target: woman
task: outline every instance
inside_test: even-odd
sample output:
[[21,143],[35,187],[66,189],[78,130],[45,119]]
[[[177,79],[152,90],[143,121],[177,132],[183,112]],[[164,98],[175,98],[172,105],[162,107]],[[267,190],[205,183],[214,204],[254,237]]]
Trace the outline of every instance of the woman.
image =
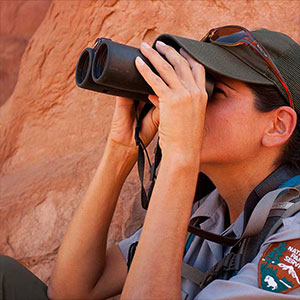
[[[259,283],[258,265],[268,247],[281,242],[290,243],[289,249],[299,249],[299,232],[295,229],[299,224],[299,213],[290,218],[290,223],[283,226],[265,242],[256,258],[229,280],[216,280],[201,290],[189,280],[181,278],[182,258],[185,251],[184,261],[207,271],[229,250],[200,238],[194,238],[188,248],[185,241],[199,172],[204,172],[218,189],[200,202],[196,217],[205,217],[202,228],[210,228],[213,232],[241,236],[244,225],[259,199],[253,200],[253,191],[273,178],[280,166],[280,180],[272,180],[274,186],[263,194],[286,184],[291,187],[299,184],[299,122],[296,118],[300,108],[300,91],[296,83],[299,79],[299,45],[283,34],[262,30],[250,33],[238,26],[237,33],[242,34],[242,39],[235,41],[231,39],[236,32],[223,33],[231,38],[224,44],[219,39],[223,32],[223,27],[211,31],[202,42],[193,47],[184,39],[177,38],[177,42],[184,48],[178,53],[170,46],[158,41],[155,50],[145,43],[141,44],[141,51],[152,63],[160,75],[155,75],[139,57],[136,61],[136,67],[158,96],[149,95],[149,100],[155,105],[142,121],[140,136],[146,145],[150,142],[158,129],[162,154],[162,160],[143,228],[132,237],[106,251],[107,234],[122,185],[137,160],[137,149],[134,138],[135,119],[133,100],[121,98],[117,99],[111,130],[104,154],[91,184],[69,226],[59,251],[48,294],[51,299],[105,299],[122,291],[121,299],[208,299],[235,298],[272,299],[297,296],[300,292],[298,283],[289,281],[287,290],[275,294],[277,288],[268,275],[266,285]],[[274,105],[273,99],[268,99],[267,106],[257,92],[260,87],[253,83],[264,84],[266,90],[274,90],[281,102]],[[205,69],[212,73],[216,80],[214,93],[209,102],[205,88]],[[129,246],[139,239],[139,243],[128,274],[126,262]],[[272,57],[272,62],[258,54],[260,44],[266,47]],[[233,225],[226,229],[225,223],[226,207],[224,199],[228,205]],[[249,46],[248,37],[257,43]],[[164,55],[168,61],[164,60],[160,54]]]

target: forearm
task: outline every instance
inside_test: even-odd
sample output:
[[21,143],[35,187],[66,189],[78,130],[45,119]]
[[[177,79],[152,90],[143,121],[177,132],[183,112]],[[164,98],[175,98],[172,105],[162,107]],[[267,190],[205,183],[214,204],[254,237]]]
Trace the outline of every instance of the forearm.
[[105,263],[107,235],[120,191],[125,180],[136,160],[136,153],[130,148],[117,146],[110,142],[105,150],[104,155],[84,198],[78,208],[72,220],[69,225],[58,254],[56,265],[51,278],[51,286],[52,290],[70,292],[74,295],[86,294],[93,288],[101,276]]
[[[205,88],[205,69],[185,52],[180,50],[181,55],[171,47],[161,42],[157,42],[155,46],[159,53],[144,42],[141,46],[141,52],[152,64],[161,76],[156,75],[141,59],[136,59],[136,67],[147,83],[151,86],[157,97],[151,99],[159,109],[159,129],[160,143],[163,158],[148,210],[140,240],[122,293],[122,299],[181,299],[181,269],[185,236],[189,220],[198,176],[200,157],[207,100],[207,94]],[[166,56],[167,60],[162,59],[162,55]]]
[[181,296],[181,269],[185,237],[190,216],[198,173],[198,163],[195,161],[182,160],[171,156],[165,156],[162,162],[145,221],[142,233],[136,253],[122,293],[122,299],[179,299]]

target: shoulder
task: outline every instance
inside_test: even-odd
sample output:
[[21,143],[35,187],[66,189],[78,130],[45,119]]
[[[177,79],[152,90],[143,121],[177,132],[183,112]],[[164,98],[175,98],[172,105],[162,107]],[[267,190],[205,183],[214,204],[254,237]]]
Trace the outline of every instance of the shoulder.
[[299,239],[300,237],[300,211],[297,212],[297,213],[290,217],[282,219],[282,225],[277,231],[264,241],[261,247],[261,251],[264,251],[271,243],[282,242],[290,240]]
[[257,256],[252,263],[255,267],[255,271],[257,278],[258,287],[263,290],[275,293],[286,294],[295,294],[300,295],[300,214],[299,210],[296,214],[283,220],[283,224],[277,231],[264,241]]
[[251,262],[246,264],[238,273],[229,280],[216,280],[209,285],[198,294],[195,299],[206,299],[207,296],[211,299],[239,299],[243,298],[252,299],[299,299],[300,293],[300,214],[299,210],[296,214],[283,220],[282,226],[273,234],[264,241],[256,257]]

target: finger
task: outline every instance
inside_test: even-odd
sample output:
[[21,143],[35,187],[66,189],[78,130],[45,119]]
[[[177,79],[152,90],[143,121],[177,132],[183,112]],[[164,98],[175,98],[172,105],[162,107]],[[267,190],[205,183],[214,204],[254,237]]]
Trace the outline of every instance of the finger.
[[114,111],[114,115],[122,115],[122,117],[129,118],[133,117],[135,112],[134,107],[134,102],[132,99],[121,97],[116,97],[116,102]]
[[159,97],[166,94],[167,93],[169,93],[169,88],[163,80],[151,70],[149,66],[139,57],[137,57],[135,61],[136,66],[138,70],[145,80],[152,88],[157,96]]
[[156,108],[155,107],[151,113],[151,116],[152,122],[156,127],[156,131],[157,131],[159,124],[159,109]]
[[196,85],[195,81],[189,62],[179,53],[172,47],[167,45],[161,41],[157,41],[159,42],[156,42],[156,47],[161,54],[165,55],[165,56],[172,65],[174,68],[176,73],[185,87],[189,90],[193,89]]
[[191,57],[185,50],[181,48],[180,51],[180,53],[188,62],[192,71],[193,76],[198,87],[202,89],[203,88],[205,88],[205,69],[202,64],[201,64]]
[[[141,112],[146,103],[144,102],[138,102],[137,108],[135,108],[135,101],[132,99],[127,98],[123,97],[116,97],[116,108],[125,110],[127,112],[130,114],[134,114],[132,113],[139,115]],[[124,111],[123,113],[125,113]]]
[[149,95],[148,98],[151,103],[156,107],[159,107],[159,101],[157,96],[155,95]]
[[134,101],[132,99],[118,96],[117,95],[116,100],[117,104],[120,105],[124,105],[133,106]]
[[134,101],[132,99],[121,97],[116,97],[116,99],[115,112],[116,110],[120,111],[121,110],[125,112],[123,113],[130,114],[134,111]]
[[153,107],[147,114],[143,120],[142,119],[141,130],[141,136],[143,139],[144,144],[147,146],[151,141],[155,135],[158,129],[159,125],[159,111],[157,108]]
[[170,88],[175,88],[179,86],[177,85],[181,85],[181,83],[175,71],[171,65],[164,59],[162,57],[157,51],[150,47],[147,43],[143,42],[140,49],[144,56],[148,58],[151,63],[160,75],[161,77],[167,84]]

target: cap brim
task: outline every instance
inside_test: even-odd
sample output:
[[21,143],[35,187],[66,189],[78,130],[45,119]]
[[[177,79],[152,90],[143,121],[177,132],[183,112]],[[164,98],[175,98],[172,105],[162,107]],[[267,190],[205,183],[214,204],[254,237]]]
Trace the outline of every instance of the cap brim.
[[163,34],[158,36],[153,45],[154,47],[157,40],[161,41],[173,47],[178,51],[181,47],[196,60],[206,67],[208,72],[215,73],[245,82],[268,85],[274,85],[274,83],[256,71],[232,53],[232,51],[227,51],[225,48],[212,43],[203,42],[169,34]]

